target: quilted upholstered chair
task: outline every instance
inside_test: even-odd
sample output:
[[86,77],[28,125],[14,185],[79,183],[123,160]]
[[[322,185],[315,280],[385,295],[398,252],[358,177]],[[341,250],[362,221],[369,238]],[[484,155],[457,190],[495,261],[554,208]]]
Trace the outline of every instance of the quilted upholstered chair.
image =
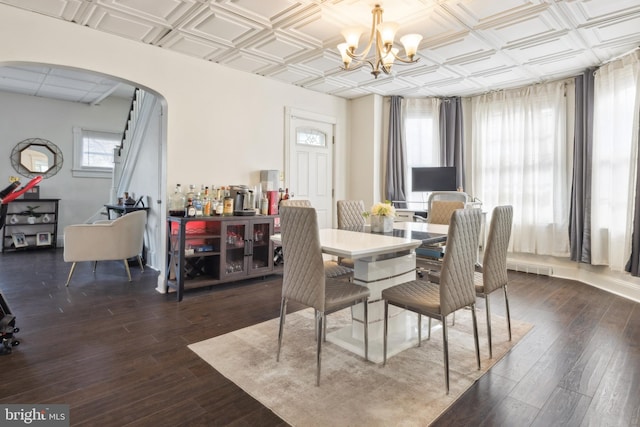
[[512,338],[509,305],[507,289],[508,278],[507,273],[507,251],[512,229],[513,209],[511,205],[494,207],[492,215],[486,246],[483,257],[483,263],[479,268],[480,272],[476,271],[475,276],[475,287],[477,295],[485,298],[486,304],[486,315],[488,338],[489,354],[492,358],[492,336],[491,331],[490,294],[502,288],[504,293],[509,342]]
[[[325,317],[328,314],[359,303],[364,303],[364,324],[367,325],[368,319],[367,301],[370,293],[368,288],[342,280],[329,278],[324,274],[324,266],[318,228],[317,215],[314,208],[304,207],[283,206],[280,211],[281,221],[281,238],[285,260],[284,265],[280,319],[278,339],[277,360],[280,358],[286,314],[287,302],[292,301],[314,308],[317,351],[316,385],[320,385],[321,365],[321,355]],[[364,327],[364,356],[368,360],[368,331]]]
[[464,208],[465,204],[461,201],[435,200],[430,203],[430,209],[428,213],[427,222],[434,224],[442,224],[446,225],[449,224],[451,216],[455,210]]
[[463,192],[457,191],[435,191],[430,193],[427,202],[427,211],[431,212],[433,202],[438,201],[453,201],[462,202],[464,205],[470,201],[469,195]]
[[312,207],[311,202],[307,199],[287,199],[280,202],[280,206],[289,206],[308,207]]
[[[350,266],[341,264],[339,261],[331,260],[324,261],[325,271],[326,276],[330,278],[351,277],[353,273],[353,265]],[[281,201],[280,206],[308,207],[312,207],[311,202],[307,199],[289,199]]]
[[67,226],[64,230],[64,262],[73,262],[65,285],[68,286],[78,261],[94,261],[94,273],[98,261],[113,260],[123,260],[129,281],[131,281],[131,275],[128,263],[129,258],[137,257],[141,270],[144,271],[141,256],[143,244],[147,212],[142,210],[129,213],[114,220],[99,221],[92,224],[80,224]]
[[387,350],[388,320],[388,308],[389,304],[418,313],[418,346],[421,346],[421,321],[422,315],[441,321],[443,334],[444,372],[445,377],[446,393],[449,394],[449,369],[447,316],[459,309],[470,306],[472,315],[477,366],[480,370],[480,361],[477,323],[475,307],[476,299],[476,293],[474,281],[474,272],[482,215],[479,209],[461,209],[454,212],[449,227],[447,239],[447,250],[444,256],[439,285],[428,281],[417,280],[408,282],[388,288],[382,291],[382,297],[385,301],[384,328],[384,364],[386,364]]
[[[364,231],[366,220],[363,214],[365,211],[364,201],[360,200],[339,200],[337,203],[337,212],[338,228],[340,229],[354,231]],[[354,267],[354,261],[349,258],[338,258],[338,263],[343,266],[353,269]]]
[[337,213],[338,227],[339,229],[355,231],[363,231],[366,221],[363,213],[366,211],[363,200],[339,200],[337,203]]

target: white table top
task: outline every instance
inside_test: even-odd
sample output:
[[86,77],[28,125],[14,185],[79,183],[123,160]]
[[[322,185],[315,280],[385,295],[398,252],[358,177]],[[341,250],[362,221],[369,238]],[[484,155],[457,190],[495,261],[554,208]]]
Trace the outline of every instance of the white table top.
[[[319,233],[322,249],[324,253],[342,257],[354,259],[414,249],[421,245],[422,241],[404,237],[396,237],[388,235],[369,233],[351,231],[336,229],[320,229]],[[281,244],[281,238],[280,234],[274,234],[270,239],[277,244]]]

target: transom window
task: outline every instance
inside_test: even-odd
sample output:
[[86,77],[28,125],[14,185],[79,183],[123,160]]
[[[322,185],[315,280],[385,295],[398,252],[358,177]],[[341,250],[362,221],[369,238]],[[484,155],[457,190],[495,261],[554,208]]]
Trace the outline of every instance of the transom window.
[[302,145],[321,147],[326,147],[326,134],[316,129],[308,128],[296,128],[296,140],[297,144]]

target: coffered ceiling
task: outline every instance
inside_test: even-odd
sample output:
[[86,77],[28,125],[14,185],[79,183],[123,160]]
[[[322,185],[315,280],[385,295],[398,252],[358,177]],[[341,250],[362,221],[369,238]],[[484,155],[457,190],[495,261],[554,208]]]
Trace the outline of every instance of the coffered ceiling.
[[[354,25],[371,28],[371,8],[377,2],[366,0],[0,0],[2,3],[138,41],[287,83],[346,98],[355,98],[368,94],[418,96],[465,96],[497,89],[527,85],[573,75],[625,53],[640,45],[640,2],[636,0],[391,0],[378,2],[384,7],[384,20],[399,22],[398,37],[407,33],[420,33],[423,37],[418,53],[419,63],[403,66],[395,65],[392,74],[374,78],[366,68],[348,72],[340,70],[341,60],[335,45],[342,42],[341,29]],[[7,76],[0,70],[0,82]]]

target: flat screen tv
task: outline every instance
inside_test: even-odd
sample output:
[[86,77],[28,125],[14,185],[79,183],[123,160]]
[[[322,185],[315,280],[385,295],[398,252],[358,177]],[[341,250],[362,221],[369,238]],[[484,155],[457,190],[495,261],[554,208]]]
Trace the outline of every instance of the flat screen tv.
[[456,180],[456,167],[414,167],[411,172],[412,174],[412,192],[450,191],[457,191]]

